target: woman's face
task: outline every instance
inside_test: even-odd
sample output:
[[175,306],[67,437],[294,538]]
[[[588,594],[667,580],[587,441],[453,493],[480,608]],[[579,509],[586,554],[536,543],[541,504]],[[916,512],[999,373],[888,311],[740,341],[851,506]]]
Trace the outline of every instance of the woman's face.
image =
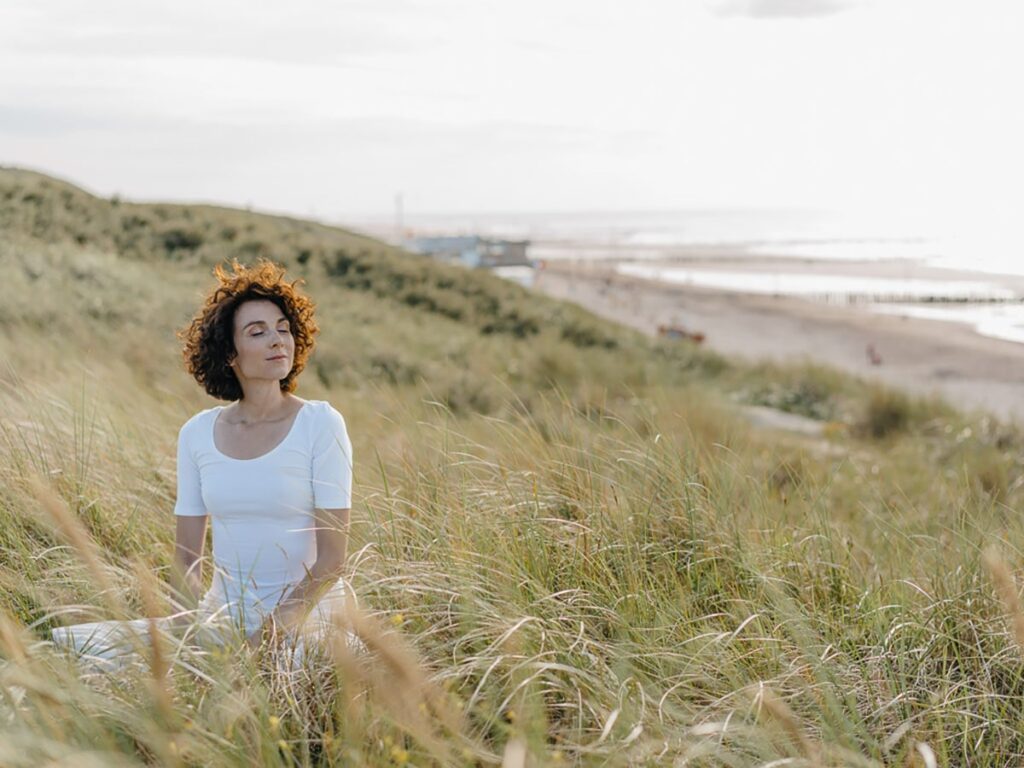
[[287,377],[293,366],[295,344],[288,320],[280,308],[272,301],[262,299],[245,301],[235,310],[233,337],[236,355],[230,363],[240,381],[263,379],[279,381]]

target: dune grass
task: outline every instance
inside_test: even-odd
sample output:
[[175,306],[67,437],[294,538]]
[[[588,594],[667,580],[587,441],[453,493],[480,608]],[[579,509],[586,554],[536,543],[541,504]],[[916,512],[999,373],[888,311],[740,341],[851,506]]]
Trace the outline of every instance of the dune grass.
[[[246,656],[180,656],[158,697],[149,663],[112,677],[85,678],[37,639],[47,624],[96,617],[146,615],[135,563],[161,575],[168,566],[171,496],[115,449],[128,414],[90,399],[73,405],[45,392],[24,399],[27,410],[65,408],[71,418],[39,423],[36,443],[4,463],[5,629],[0,635],[7,738],[22,746],[4,762],[19,765],[102,749],[96,760],[201,765],[330,764],[328,757],[358,764],[496,764],[518,748],[538,764],[664,765],[685,759],[697,764],[750,765],[790,757],[807,764],[898,764],[926,744],[943,764],[1001,764],[1021,751],[1022,652],[1006,620],[1006,603],[1020,614],[1005,563],[1019,560],[1020,524],[958,476],[931,478],[928,501],[948,500],[926,511],[900,493],[899,479],[842,460],[827,466],[792,447],[786,481],[767,474],[766,443],[694,392],[651,400],[634,425],[610,410],[595,422],[557,393],[543,396],[528,415],[459,418],[441,404],[394,399],[375,418],[397,430],[390,443],[353,428],[360,460],[351,580],[366,613],[362,636],[381,645],[369,661],[324,658],[297,675],[276,674]],[[96,544],[102,569],[122,610],[97,593],[95,568],[48,519],[41,487],[60,498]],[[1001,541],[1002,594],[983,566],[982,552]],[[58,617],[38,618],[62,606],[89,606]],[[67,434],[58,425],[90,422],[95,426]],[[771,462],[787,453],[772,445]]]
[[[482,275],[445,289],[444,300],[472,308],[460,317],[408,298],[408,278],[392,294],[381,288],[397,270],[431,286],[451,277],[393,252],[367,287],[345,281],[329,258],[290,262],[307,279],[324,332],[297,394],[330,400],[347,418],[356,460],[350,580],[359,601],[337,633],[356,632],[368,649],[361,656],[336,643],[292,674],[278,671],[275,656],[213,652],[159,640],[117,675],[88,675],[43,641],[50,627],[77,621],[159,615],[171,606],[167,580],[173,534],[174,438],[182,421],[211,403],[182,372],[172,331],[186,322],[210,276],[195,239],[172,240],[178,258],[159,250],[121,251],[112,225],[80,240],[81,215],[53,212],[45,227],[12,202],[0,248],[0,264],[11,281],[0,324],[0,765],[651,765],[1007,765],[1024,758],[1024,621],[1017,584],[1022,555],[1022,438],[1016,426],[872,386],[818,367],[741,366],[688,345],[652,341]],[[830,422],[823,439],[751,431],[740,406],[753,401]],[[527,335],[487,327],[491,317],[547,318]],[[96,222],[130,204],[75,197]],[[20,188],[18,203],[46,208],[46,194]],[[583,343],[568,324],[615,343]],[[230,211],[231,222],[259,217]]]

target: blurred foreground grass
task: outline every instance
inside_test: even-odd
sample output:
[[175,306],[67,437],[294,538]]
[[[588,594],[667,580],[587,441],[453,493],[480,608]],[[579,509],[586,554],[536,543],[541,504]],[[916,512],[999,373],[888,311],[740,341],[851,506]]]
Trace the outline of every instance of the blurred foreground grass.
[[[155,208],[102,201],[33,174],[0,172],[0,265],[7,281],[0,325],[0,765],[139,765],[844,765],[1015,765],[1024,755],[1024,621],[1012,572],[1021,562],[1022,435],[1015,426],[865,384],[818,367],[743,367],[688,346],[654,341],[483,274],[447,269],[369,242],[362,257],[347,233],[312,226],[299,246],[287,239],[306,224],[221,209],[164,206],[166,232],[189,224],[201,235],[123,239],[124,219],[156,217]],[[357,457],[350,576],[362,609],[350,619],[371,650],[365,657],[330,654],[287,676],[243,654],[157,656],[116,676],[86,677],[40,640],[57,623],[147,615],[163,600],[173,534],[174,437],[185,418],[213,404],[181,370],[172,330],[188,320],[217,260],[239,253],[206,234],[251,225],[268,254],[306,278],[324,331],[297,394],[331,401],[346,417]],[[740,404],[768,405],[828,422],[820,439],[751,431]],[[91,564],[56,523],[61,509],[95,543],[101,560]]]

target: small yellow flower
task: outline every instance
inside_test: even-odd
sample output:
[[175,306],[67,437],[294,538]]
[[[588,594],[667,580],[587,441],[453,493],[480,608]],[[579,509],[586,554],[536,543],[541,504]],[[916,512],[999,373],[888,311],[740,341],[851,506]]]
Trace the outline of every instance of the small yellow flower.
[[290,744],[282,739],[283,740],[278,740],[277,745],[282,751],[289,752],[291,748]]
[[506,713],[506,717],[509,722],[515,722],[517,716],[515,710],[508,710]]
[[276,716],[272,715],[268,718],[269,725],[272,732],[276,732],[279,726],[280,722],[280,718]]
[[391,621],[393,625],[397,627],[402,625],[405,621],[405,617],[403,613],[399,613],[392,616]]
[[408,752],[404,749],[401,748],[396,745],[391,750],[391,756],[397,765],[403,765],[407,763],[409,758]]

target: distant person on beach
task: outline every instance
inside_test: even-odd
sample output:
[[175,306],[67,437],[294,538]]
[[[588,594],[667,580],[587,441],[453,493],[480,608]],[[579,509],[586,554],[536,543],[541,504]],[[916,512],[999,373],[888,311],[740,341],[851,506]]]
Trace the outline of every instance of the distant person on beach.
[[[201,635],[219,645],[235,640],[257,648],[262,642],[291,648],[293,662],[301,659],[307,639],[321,640],[333,626],[333,611],[341,610],[348,589],[342,575],[346,558],[353,467],[351,445],[343,416],[326,400],[304,400],[293,394],[318,334],[313,301],[283,279],[284,269],[264,259],[250,269],[234,261],[230,275],[219,264],[214,271],[217,281],[188,327],[180,332],[186,369],[211,397],[229,402],[197,412],[181,426],[177,440],[177,491],[175,507],[174,585],[182,597],[181,611],[157,620],[160,628],[171,632],[197,622]],[[53,640],[100,667],[115,670],[132,652],[127,632],[146,639],[150,620],[142,618],[124,621],[110,620],[60,627],[52,631]],[[204,593],[201,572],[208,519],[212,525],[212,584]]]

